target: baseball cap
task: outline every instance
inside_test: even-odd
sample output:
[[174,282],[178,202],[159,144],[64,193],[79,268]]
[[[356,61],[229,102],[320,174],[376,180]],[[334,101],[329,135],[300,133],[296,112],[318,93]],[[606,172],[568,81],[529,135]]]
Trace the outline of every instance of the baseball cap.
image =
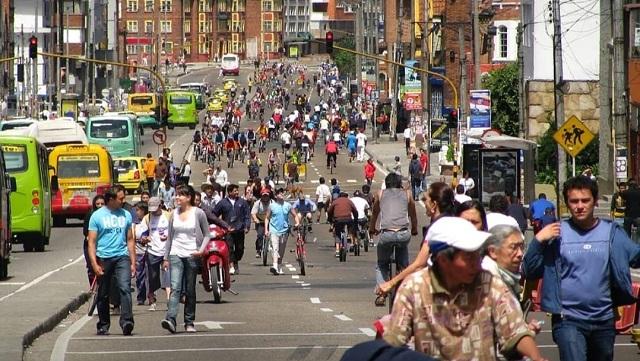
[[151,199],[150,197],[148,204],[148,208],[149,212],[153,212],[157,211],[161,203],[160,199],[157,197],[152,197]]
[[261,196],[265,195],[269,195],[270,197],[271,193],[270,190],[266,188],[263,188],[261,191]]
[[491,212],[486,214],[487,228],[489,230],[497,225],[507,225],[512,226],[519,229],[519,225],[516,219],[511,216],[496,212]]
[[462,218],[456,217],[442,217],[430,226],[426,236],[432,253],[435,253],[448,247],[453,247],[463,251],[472,252],[480,249],[486,240],[491,234],[487,232],[479,231],[468,221]]

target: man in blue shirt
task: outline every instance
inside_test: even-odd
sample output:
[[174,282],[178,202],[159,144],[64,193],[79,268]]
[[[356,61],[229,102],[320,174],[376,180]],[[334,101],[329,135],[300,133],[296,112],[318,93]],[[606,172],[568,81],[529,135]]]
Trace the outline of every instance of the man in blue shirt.
[[270,270],[272,274],[277,275],[283,274],[282,267],[282,262],[286,248],[290,225],[289,218],[290,213],[293,216],[296,228],[300,223],[300,216],[292,205],[284,200],[284,188],[279,188],[275,193],[276,197],[275,201],[270,204],[265,217],[265,236],[270,238],[273,264]]
[[293,204],[293,208],[300,214],[301,218],[306,217],[308,221],[308,231],[312,233],[312,224],[313,214],[317,208],[315,203],[310,199],[310,196],[306,196],[302,193],[299,193],[298,198]]
[[354,131],[350,131],[349,135],[347,137],[346,142],[349,153],[350,161],[352,161],[356,158],[357,139],[355,134]]
[[534,229],[534,234],[544,227],[541,222],[543,217],[547,213],[546,211],[550,208],[555,214],[555,205],[547,199],[545,193],[540,193],[537,200],[536,200],[531,203],[529,208],[531,220],[532,225]]
[[541,309],[552,314],[553,339],[559,347],[560,361],[612,360],[616,333],[616,307],[636,303],[631,286],[630,267],[640,267],[640,245],[635,244],[618,224],[593,217],[598,193],[597,183],[586,177],[578,176],[567,180],[563,187],[563,196],[572,218],[550,224],[539,231],[531,242],[524,257],[524,273],[528,280],[543,279]]
[[108,335],[110,326],[109,301],[109,292],[112,281],[115,277],[116,287],[119,293],[121,310],[119,323],[124,335],[131,335],[134,324],[132,309],[131,286],[131,279],[136,273],[136,263],[135,242],[132,230],[132,219],[131,214],[122,208],[125,198],[125,189],[120,185],[116,185],[104,194],[106,206],[93,213],[90,218],[88,230],[88,253],[91,265],[95,274],[99,279],[97,308],[99,316],[99,320],[97,324],[97,335]]

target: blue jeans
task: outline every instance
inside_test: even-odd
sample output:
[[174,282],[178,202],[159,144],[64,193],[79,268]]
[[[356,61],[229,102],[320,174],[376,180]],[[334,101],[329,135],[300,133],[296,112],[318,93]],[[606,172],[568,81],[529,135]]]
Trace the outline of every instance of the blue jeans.
[[412,194],[413,199],[416,200],[418,199],[418,195],[422,192],[421,185],[422,187],[422,182],[421,178],[411,178]]
[[614,318],[604,321],[590,321],[562,318],[558,315],[552,316],[552,334],[554,342],[558,345],[560,361],[613,361],[614,345],[616,335]]
[[411,234],[409,230],[402,230],[397,232],[391,231],[383,231],[380,234],[377,249],[377,257],[376,280],[377,284],[381,284],[390,279],[390,275],[389,271],[391,264],[391,258],[394,244],[396,247],[395,260],[398,270],[401,270],[407,267],[409,263],[408,244],[411,238]]
[[147,298],[148,294],[148,280],[147,276],[148,260],[147,253],[141,254],[136,254],[136,278],[137,302],[143,305]]
[[173,255],[169,256],[171,281],[171,291],[166,318],[175,325],[181,295],[183,292],[186,296],[184,311],[184,322],[185,326],[194,325],[196,306],[196,291],[197,261],[192,257],[187,257],[183,258]]
[[99,318],[97,325],[98,330],[108,331],[110,327],[110,312],[109,308],[110,300],[109,292],[111,288],[112,281],[115,281],[118,294],[120,298],[119,303],[121,309],[119,323],[122,328],[127,324],[134,324],[132,309],[131,286],[131,262],[129,256],[120,256],[111,258],[102,258],[98,260],[99,264],[103,267],[104,274],[99,280],[97,307]]

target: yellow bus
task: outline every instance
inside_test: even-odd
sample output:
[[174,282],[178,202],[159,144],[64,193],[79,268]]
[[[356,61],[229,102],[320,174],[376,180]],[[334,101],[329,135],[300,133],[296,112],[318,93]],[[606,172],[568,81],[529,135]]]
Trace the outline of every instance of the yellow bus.
[[51,205],[49,177],[48,168],[49,168],[47,148],[33,137],[9,136],[2,136],[0,140],[0,145],[3,151],[6,170],[11,176],[16,178],[17,190],[11,194],[12,236],[13,243],[22,243],[25,252],[37,251],[42,252],[49,243],[51,228]]
[[98,194],[102,194],[114,184],[114,176],[112,166],[113,162],[110,154],[103,146],[95,144],[87,145],[64,145],[55,147],[49,155],[49,163],[51,175],[52,207],[53,222],[54,226],[65,226],[67,218],[77,218],[81,219],[91,210],[93,197]]
[[157,94],[153,93],[134,93],[128,95],[127,102],[127,110],[133,112],[138,118],[138,123],[144,127],[150,127],[153,129],[159,128],[160,122],[155,115],[155,110],[159,103],[159,98]]
[[195,129],[198,123],[198,112],[196,108],[196,96],[193,91],[171,90],[166,93],[167,101],[167,107],[169,115],[168,120],[168,128],[172,129],[176,126],[187,126],[191,129]]

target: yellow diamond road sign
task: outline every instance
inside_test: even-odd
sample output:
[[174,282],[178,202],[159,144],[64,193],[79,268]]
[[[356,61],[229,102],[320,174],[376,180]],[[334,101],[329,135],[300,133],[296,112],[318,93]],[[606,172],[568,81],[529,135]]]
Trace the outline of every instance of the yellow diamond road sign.
[[573,114],[555,133],[553,137],[556,142],[565,149],[565,151],[573,157],[576,157],[596,136],[588,129],[586,125],[582,122]]

